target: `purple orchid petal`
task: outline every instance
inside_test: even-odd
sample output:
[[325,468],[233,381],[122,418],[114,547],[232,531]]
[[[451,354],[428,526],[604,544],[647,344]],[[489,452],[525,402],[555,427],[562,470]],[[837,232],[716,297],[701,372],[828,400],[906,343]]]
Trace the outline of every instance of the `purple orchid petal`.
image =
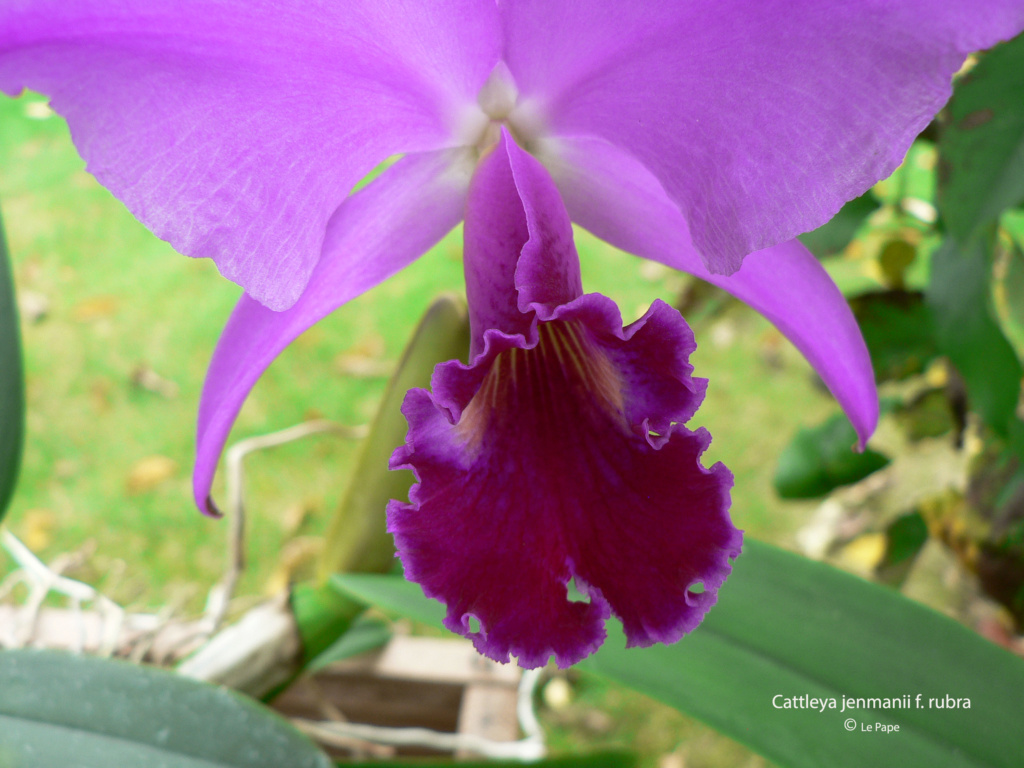
[[[732,476],[721,463],[705,469],[699,459],[711,439],[706,430],[691,431],[682,426],[702,401],[706,381],[692,378],[688,357],[696,345],[682,316],[662,302],[625,329],[614,302],[597,294],[583,296],[568,215],[546,170],[504,135],[493,152],[481,161],[470,188],[465,231],[468,290],[476,354],[469,366],[453,360],[435,369],[432,392],[411,390],[402,409],[411,423],[407,442],[392,458],[392,468],[412,468],[419,480],[410,493],[411,503],[391,502],[387,517],[408,577],[422,584],[427,594],[447,602],[446,626],[471,638],[480,652],[502,662],[514,653],[523,667],[540,667],[553,653],[559,666],[569,666],[595,650],[605,638],[604,622],[612,611],[621,618],[630,646],[674,641],[702,621],[741,548],[741,534],[732,526],[727,513]],[[586,599],[570,600],[567,588],[572,579]]]
[[192,479],[196,504],[209,514],[218,514],[209,496],[216,465],[231,427],[248,393],[270,363],[299,335],[340,306],[403,268],[429,249],[461,220],[469,177],[459,151],[447,150],[405,157],[369,185],[347,199],[328,223],[323,256],[299,301],[289,310],[275,313],[247,296],[242,296],[222,334],[207,373],[198,418],[196,462]]
[[450,147],[460,108],[471,103],[499,56],[500,37],[495,5],[471,0],[382,3],[372,0],[253,3],[246,0],[182,0],[171,4],[141,0],[18,0],[0,4],[0,89],[14,96],[25,86],[51,95],[54,108],[66,117],[89,170],[149,228],[187,255],[213,257],[224,275],[240,283],[250,295],[274,309],[285,309],[296,301],[320,258],[327,224],[357,180],[390,155]]
[[1024,27],[1024,5],[1018,0],[900,0],[723,0],[708,2],[594,0],[585,4],[563,0],[507,0],[502,6],[506,38],[506,60],[521,93],[534,101],[533,110],[555,136],[599,136],[628,151],[654,173],[688,221],[694,243],[711,273],[735,272],[745,255],[785,241],[826,222],[845,203],[894,171],[914,138],[949,98],[952,78],[969,53],[1015,35]]
[[847,303],[819,261],[796,240],[749,255],[740,271],[728,276],[709,273],[693,245],[684,219],[663,191],[656,178],[631,156],[598,139],[563,139],[552,150],[547,165],[558,184],[573,220],[599,237],[621,249],[695,275],[735,295],[771,321],[802,352],[840,403],[856,430],[862,448],[876,428],[878,417],[878,397],[868,349]]

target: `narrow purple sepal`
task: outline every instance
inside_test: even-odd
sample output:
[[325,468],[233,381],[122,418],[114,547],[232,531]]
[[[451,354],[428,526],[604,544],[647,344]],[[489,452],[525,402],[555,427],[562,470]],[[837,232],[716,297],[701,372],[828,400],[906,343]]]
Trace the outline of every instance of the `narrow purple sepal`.
[[221,336],[206,376],[198,415],[196,460],[193,475],[194,498],[199,508],[208,514],[218,514],[209,496],[214,475],[226,438],[246,397],[269,364],[301,333],[351,299],[368,290],[419,257],[460,221],[469,180],[455,172],[457,152],[444,151],[406,156],[364,189],[349,197],[329,223],[321,260],[311,281],[296,304],[288,311],[274,312],[248,296],[242,296]]
[[767,318],[800,350],[842,406],[858,435],[861,449],[874,432],[879,416],[878,394],[868,348],[847,302],[820,262],[799,241],[793,240],[749,255],[740,270],[727,276],[709,272],[691,240],[685,219],[666,195],[656,178],[637,160],[606,142],[590,138],[561,141],[559,154],[550,158],[549,165],[574,221],[616,247],[694,275],[731,293]]

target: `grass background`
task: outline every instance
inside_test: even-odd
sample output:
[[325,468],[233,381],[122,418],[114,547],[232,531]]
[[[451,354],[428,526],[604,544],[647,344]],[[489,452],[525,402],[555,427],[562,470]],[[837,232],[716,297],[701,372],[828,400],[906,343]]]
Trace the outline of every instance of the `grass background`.
[[[27,442],[20,484],[6,522],[44,561],[75,550],[89,554],[77,574],[128,608],[151,610],[169,605],[196,612],[223,568],[226,525],[198,514],[190,499],[195,414],[206,363],[240,290],[219,276],[211,262],[185,258],[151,235],[85,171],[62,120],[50,113],[41,97],[30,95],[16,100],[0,98],[0,199],[24,313],[22,318],[27,384]],[[803,359],[766,321],[739,304],[729,304],[715,316],[690,318],[697,336],[696,374],[711,379],[707,399],[691,425],[705,425],[715,438],[705,462],[724,461],[735,473],[732,518],[748,535],[786,545],[814,505],[779,502],[770,486],[776,457],[798,427],[815,423],[836,410]],[[353,302],[302,336],[267,372],[244,407],[229,442],[318,417],[359,425],[370,420],[384,387],[386,371],[434,295],[445,290],[462,292],[459,229],[411,267]],[[348,482],[355,445],[337,437],[321,436],[251,456],[246,461],[249,563],[239,591],[259,596],[278,589],[288,574],[301,574]],[[589,679],[574,682],[571,704],[544,708],[552,748],[564,751],[619,744],[640,751],[644,765],[760,765],[764,762],[670,709],[629,692]],[[689,278],[616,251],[582,232],[577,234],[586,290],[603,292],[617,301],[627,322],[639,316],[656,297],[675,303]],[[154,389],[139,382],[154,372],[163,383]],[[0,551],[0,579],[14,564]],[[369,365],[378,373],[357,375],[351,370]],[[31,304],[47,309],[33,320]]]

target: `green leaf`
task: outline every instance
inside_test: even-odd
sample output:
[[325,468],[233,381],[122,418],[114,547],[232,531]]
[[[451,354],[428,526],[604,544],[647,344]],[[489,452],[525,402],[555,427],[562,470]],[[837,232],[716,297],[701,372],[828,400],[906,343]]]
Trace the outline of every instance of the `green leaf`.
[[[290,597],[291,607],[303,646],[302,669],[311,664],[341,637],[351,630],[353,624],[364,611],[366,606],[339,593],[328,584],[298,584],[293,587]],[[262,698],[268,702],[285,686]]]
[[439,629],[446,630],[443,623],[446,612],[445,606],[441,602],[425,597],[420,587],[398,575],[358,574],[337,574],[331,577],[331,584],[342,593],[362,602]]
[[327,585],[326,581],[333,571],[384,572],[392,569],[395,563],[393,539],[386,531],[384,511],[390,499],[406,497],[413,480],[411,471],[389,471],[389,457],[404,440],[408,426],[400,409],[407,390],[414,387],[428,387],[435,364],[466,356],[469,347],[468,322],[463,303],[445,295],[433,302],[417,326],[389,383],[368,435],[363,444],[347,491],[329,524],[319,568],[320,581],[313,585],[299,585],[292,592],[291,601],[304,648],[303,666],[327,663],[320,657],[346,651],[345,642],[364,607]]
[[0,651],[0,765],[21,768],[51,768],[59,765],[80,768],[108,768],[114,766],[177,768],[326,768],[331,765],[327,757],[282,718],[253,701],[229,691],[152,668],[146,668],[119,661],[75,656],[49,651]]
[[362,617],[352,623],[348,630],[342,634],[326,649],[310,662],[304,671],[313,673],[333,663],[347,659],[382,646],[388,642],[392,635],[390,624],[381,620]]
[[775,489],[782,498],[815,498],[823,495],[837,487],[855,482],[888,464],[889,458],[868,448],[859,454],[854,448],[858,439],[854,430],[844,415],[837,414],[816,427],[799,430],[779,458],[774,481]]
[[1024,420],[1018,419],[1012,420],[1009,431],[1009,448],[1024,462]]
[[888,526],[885,532],[886,547],[882,559],[874,568],[874,576],[879,582],[894,586],[903,584],[929,538],[928,526],[920,512],[916,511],[900,516]]
[[468,319],[461,302],[450,297],[441,297],[430,306],[417,327],[388,386],[369,433],[364,443],[349,487],[329,525],[319,569],[322,580],[337,571],[388,571],[394,563],[394,541],[386,531],[384,511],[390,499],[405,499],[413,482],[412,471],[389,471],[389,460],[396,447],[404,442],[408,426],[400,409],[406,393],[411,388],[428,387],[435,364],[454,359],[464,359],[469,349]]
[[879,208],[879,202],[870,191],[846,203],[833,218],[821,227],[799,236],[800,241],[819,258],[830,256],[843,250],[853,239],[857,231],[870,215]]
[[900,380],[922,372],[930,361],[939,354],[935,341],[932,316],[924,300],[924,294],[916,291],[890,290],[867,292],[849,300],[868,347],[877,381]]
[[[781,765],[793,768],[858,768],[896,764],[906,768],[1018,768],[1021,757],[1019,710],[1024,681],[1024,662],[951,620],[888,589],[762,543],[748,540],[715,606],[699,628],[675,645],[627,649],[620,628],[611,625],[605,645],[579,667],[654,697],[696,717]],[[423,596],[418,586],[393,576],[344,575],[334,581],[352,595],[386,609],[439,626],[444,608]],[[858,708],[841,712],[842,698],[893,698],[911,696],[908,709]],[[836,699],[836,709],[775,708],[775,696]],[[970,709],[929,707],[929,699],[945,700],[970,698]],[[899,733],[861,732],[860,727],[877,723],[899,725]],[[849,733],[843,724],[853,718],[857,728]]]
[[1020,36],[984,54],[978,65],[959,81],[948,107],[948,120],[939,140],[939,209],[948,230],[958,241],[967,242],[983,227],[992,222],[1005,210],[1024,201],[1024,97],[1024,36]]
[[932,311],[936,337],[940,351],[947,355],[965,381],[970,405],[998,435],[1006,436],[1017,405],[1022,375],[1021,363],[993,317],[990,286],[992,279],[992,270],[989,259],[991,237],[975,237],[969,246],[962,246],[949,237],[933,255],[931,280],[927,294],[927,302]]
[[2,520],[15,488],[20,463],[24,432],[24,413],[25,409],[19,326],[13,279],[8,257],[2,222],[0,218],[0,520]]
[[928,531],[927,526],[920,513],[916,511],[900,517],[891,524],[886,531],[887,543],[885,558],[885,564],[899,564],[917,555],[928,538]]

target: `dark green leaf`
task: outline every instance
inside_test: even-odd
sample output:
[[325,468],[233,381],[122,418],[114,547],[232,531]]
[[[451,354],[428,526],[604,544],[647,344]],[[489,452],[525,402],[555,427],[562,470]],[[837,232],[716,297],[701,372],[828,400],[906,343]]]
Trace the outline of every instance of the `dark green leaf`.
[[1009,448],[1022,460],[1024,460],[1024,420],[1017,418],[1012,421],[1009,431]]
[[963,248],[950,238],[933,254],[931,280],[927,294],[927,302],[932,311],[938,347],[950,360],[964,379],[971,407],[1001,436],[1006,436],[1017,405],[1022,375],[1021,363],[992,316],[990,286],[993,274],[989,258],[991,238],[975,237],[969,246]]
[[832,219],[821,227],[801,235],[799,239],[813,253],[820,258],[835,254],[843,250],[850,243],[857,231],[869,216],[879,207],[879,203],[870,191],[846,203]]
[[935,341],[932,317],[924,300],[924,294],[914,291],[891,290],[865,293],[851,299],[850,304],[867,344],[877,380],[882,381],[902,379],[922,372],[929,361],[939,354]]
[[898,564],[914,556],[918,553],[928,537],[928,529],[920,513],[914,512],[899,518],[892,523],[887,530],[887,548],[885,558],[886,562],[892,564]]
[[[1024,661],[997,647],[962,626],[887,589],[759,542],[748,541],[713,609],[699,628],[675,645],[626,650],[622,632],[614,625],[602,649],[579,666],[663,701],[702,720],[781,765],[796,768],[858,768],[898,764],[907,768],[1018,768],[1023,753],[1019,735],[1020,691],[1024,690]],[[354,596],[394,612],[439,626],[444,608],[423,596],[419,587],[394,576],[344,575],[335,582]],[[842,698],[894,698],[912,696],[909,709],[861,708],[841,713]],[[776,709],[774,696],[836,698],[837,709]],[[970,700],[970,709],[929,707],[930,698],[946,702],[945,696]],[[899,724],[899,733],[881,734],[860,731],[861,724]],[[852,718],[858,726],[853,733],[844,729],[844,721]],[[922,708],[914,706],[920,692]]]
[[888,464],[889,458],[868,448],[859,454],[854,448],[857,443],[857,435],[845,416],[837,414],[816,427],[799,430],[779,458],[774,481],[775,490],[784,498],[813,498],[821,496],[837,487],[857,481]]
[[981,228],[995,220],[1002,211],[1024,201],[1024,40],[1024,36],[1020,36],[986,53],[978,65],[959,81],[949,106],[947,124],[940,137],[939,208],[949,232],[961,242],[968,242]]
[[929,539],[929,531],[924,519],[920,513],[915,511],[900,517],[891,523],[885,531],[886,549],[881,561],[875,566],[874,573],[876,580],[895,587],[904,583],[923,547]]
[[12,273],[8,258],[2,220],[0,220],[0,519],[1,521],[13,494],[19,470],[24,431],[24,394],[18,318]]
[[0,651],[0,765],[22,768],[52,768],[59,765],[80,768],[107,768],[114,766],[177,768],[325,768],[331,764],[326,756],[283,719],[253,701],[229,691],[158,670],[117,661],[75,656],[49,651]]

